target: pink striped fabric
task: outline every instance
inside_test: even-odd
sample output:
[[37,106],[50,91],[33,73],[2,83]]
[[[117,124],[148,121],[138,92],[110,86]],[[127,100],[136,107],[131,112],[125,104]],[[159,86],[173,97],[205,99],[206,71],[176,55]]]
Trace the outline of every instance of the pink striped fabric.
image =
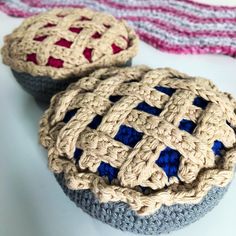
[[96,10],[109,12],[118,18],[127,20],[131,26],[133,26],[142,40],[161,50],[174,53],[201,53],[224,54],[236,57],[236,7],[216,6],[207,5],[188,0],[96,0],[66,0],[0,0],[0,10],[10,15],[20,17],[27,17],[54,7],[89,7]]

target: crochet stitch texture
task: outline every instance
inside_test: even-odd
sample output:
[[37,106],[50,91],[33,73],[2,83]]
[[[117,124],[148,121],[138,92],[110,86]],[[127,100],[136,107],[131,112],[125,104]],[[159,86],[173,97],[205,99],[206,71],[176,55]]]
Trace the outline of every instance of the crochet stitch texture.
[[40,124],[40,141],[48,150],[48,158],[49,166],[54,173],[63,173],[68,188],[74,190],[90,189],[101,202],[126,202],[138,215],[149,215],[158,211],[162,205],[169,206],[176,204],[192,204],[199,203],[212,187],[226,187],[230,182],[233,176],[236,159],[235,138],[236,116],[235,112],[236,102],[229,94],[220,92],[209,80],[189,76],[169,68],[159,69],[153,69],[143,66],[129,68],[119,68],[101,69],[69,86],[67,90],[54,96],[48,109],[42,118]]
[[101,203],[90,190],[72,190],[67,187],[66,182],[63,176],[63,173],[60,174],[54,174],[57,180],[66,195],[79,207],[84,211],[93,217],[118,229],[146,235],[158,235],[164,233],[168,233],[186,226],[187,225],[194,222],[199,219],[216,206],[225,194],[227,187],[223,187],[212,188],[199,204],[177,204],[170,206],[162,206],[156,213],[141,217],[131,210],[127,204],[120,202],[113,202]]
[[74,7],[88,7],[96,10],[108,12],[120,19],[125,19],[136,31],[142,40],[156,48],[168,52],[180,54],[207,54],[211,53],[216,54],[224,54],[235,57],[236,53],[235,39],[236,7],[216,6],[197,3],[197,1],[191,0],[105,0],[101,1],[87,0],[8,0],[0,0],[0,10],[1,10],[11,15],[24,17],[38,13],[54,7],[66,7],[70,5]]
[[74,9],[69,8],[65,9],[56,9],[28,18],[11,34],[5,37],[4,47],[2,48],[3,62],[18,72],[25,72],[35,76],[49,76],[53,79],[61,79],[74,76],[80,76],[93,70],[102,67],[114,65],[118,66],[124,64],[132,58],[137,53],[138,43],[138,38],[134,31],[122,20],[118,20],[108,14],[93,11],[89,9]]

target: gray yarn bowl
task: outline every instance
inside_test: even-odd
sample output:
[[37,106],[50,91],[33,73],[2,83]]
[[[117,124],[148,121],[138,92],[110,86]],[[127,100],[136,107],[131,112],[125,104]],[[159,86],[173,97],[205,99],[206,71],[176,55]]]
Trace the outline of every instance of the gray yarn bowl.
[[180,229],[198,220],[217,205],[224,195],[228,188],[213,187],[199,204],[178,204],[171,206],[162,206],[159,211],[149,216],[140,217],[132,210],[131,210],[127,204],[122,202],[116,202],[100,203],[93,193],[89,190],[71,190],[67,188],[63,173],[61,174],[54,174],[57,180],[64,192],[70,199],[72,201],[85,212],[97,219],[114,227],[123,231],[127,231],[139,234],[154,235],[158,235]]
[[[17,81],[25,91],[32,95],[35,99],[38,104],[42,107],[49,104],[51,97],[57,93],[66,89],[68,85],[79,80],[80,78],[81,77],[76,77],[59,80],[54,80],[50,77],[46,76],[33,76],[27,73],[23,72],[18,72],[12,69],[12,72]],[[132,65],[132,59],[128,60],[123,66],[127,66],[127,67]]]

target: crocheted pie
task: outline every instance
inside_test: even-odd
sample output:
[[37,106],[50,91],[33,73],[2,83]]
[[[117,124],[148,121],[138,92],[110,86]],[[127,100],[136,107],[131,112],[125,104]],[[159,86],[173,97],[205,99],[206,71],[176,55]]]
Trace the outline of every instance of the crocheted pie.
[[54,96],[40,123],[40,140],[43,146],[48,149],[49,166],[67,195],[79,206],[91,215],[117,228],[138,233],[152,234],[165,233],[182,227],[198,219],[215,206],[223,196],[233,176],[236,159],[235,137],[236,117],[235,111],[236,101],[228,94],[220,92],[210,81],[201,78],[191,77],[171,69],[153,69],[142,67],[101,69],[69,86],[67,90]]
[[28,18],[16,29],[11,34],[6,36],[4,46],[2,49],[3,62],[11,67],[14,75],[19,83],[29,92],[39,100],[49,101],[52,95],[61,90],[63,90],[72,82],[98,68],[108,67],[114,65],[119,66],[130,65],[132,57],[136,55],[138,46],[138,38],[134,31],[122,20],[118,20],[109,14],[97,12],[87,9],[53,9],[53,10]]

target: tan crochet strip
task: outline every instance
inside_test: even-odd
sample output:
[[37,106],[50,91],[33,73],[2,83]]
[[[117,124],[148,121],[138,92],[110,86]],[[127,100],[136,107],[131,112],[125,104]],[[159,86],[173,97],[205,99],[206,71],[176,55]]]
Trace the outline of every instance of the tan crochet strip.
[[[11,34],[6,36],[4,40],[4,46],[2,49],[3,62],[18,71],[29,73],[34,76],[49,76],[54,79],[62,79],[71,76],[79,76],[92,70],[103,67],[108,67],[112,65],[123,65],[137,53],[138,45],[138,38],[133,29],[128,26],[125,21],[116,19],[112,16],[108,14],[97,12],[85,8],[83,9],[54,9],[49,11],[27,19]],[[49,57],[63,60],[63,68],[56,68],[47,65]],[[69,49],[59,45],[55,45],[60,39],[64,39],[72,43]],[[85,48],[93,49],[90,63],[83,54]],[[30,61],[26,61],[27,54],[36,53],[37,64]],[[113,54],[111,44],[114,44],[122,49],[119,53]],[[84,28],[78,33],[72,32],[68,29],[73,28]],[[34,40],[43,36],[48,36],[42,41]],[[100,33],[100,38],[92,38],[95,33]],[[90,20],[82,20],[85,17]]]
[[[53,97],[50,107],[45,113],[40,122],[40,141],[48,150],[49,166],[54,173],[64,173],[67,185],[71,189],[89,189],[94,192],[101,202],[116,201],[123,201],[139,214],[144,215],[154,213],[163,205],[168,205],[199,202],[213,186],[226,186],[232,179],[236,161],[235,132],[226,122],[227,120],[234,128],[236,124],[236,116],[234,111],[236,103],[232,96],[221,92],[209,81],[201,78],[194,78],[171,69],[150,69],[146,67],[101,69],[71,85],[67,90]],[[175,177],[168,178],[163,170],[155,163],[160,153],[166,146],[178,150],[181,155],[178,176],[180,180]],[[133,149],[113,139],[122,124],[129,126],[145,134]],[[98,177],[97,170],[101,162],[105,162],[119,169],[118,179],[109,184],[106,178]],[[159,116],[154,116],[134,108],[142,101],[163,110]],[[192,135],[178,128],[179,123],[184,117],[195,122],[197,126]],[[223,157],[218,161],[211,148],[215,140],[220,140],[225,145],[226,149]],[[196,96],[201,96],[207,100],[208,104],[205,110],[193,105],[193,101]],[[87,126],[98,113],[103,117],[102,121],[95,131]],[[67,111],[79,107],[78,111],[68,123],[61,122]],[[155,89],[154,86],[162,86],[176,89],[171,97]],[[84,151],[77,165],[72,157],[76,146]],[[148,196],[136,190],[138,186],[148,187],[153,189]],[[110,102],[109,95],[122,95],[121,99],[115,103]],[[135,81],[128,83],[123,83],[131,80]]]

